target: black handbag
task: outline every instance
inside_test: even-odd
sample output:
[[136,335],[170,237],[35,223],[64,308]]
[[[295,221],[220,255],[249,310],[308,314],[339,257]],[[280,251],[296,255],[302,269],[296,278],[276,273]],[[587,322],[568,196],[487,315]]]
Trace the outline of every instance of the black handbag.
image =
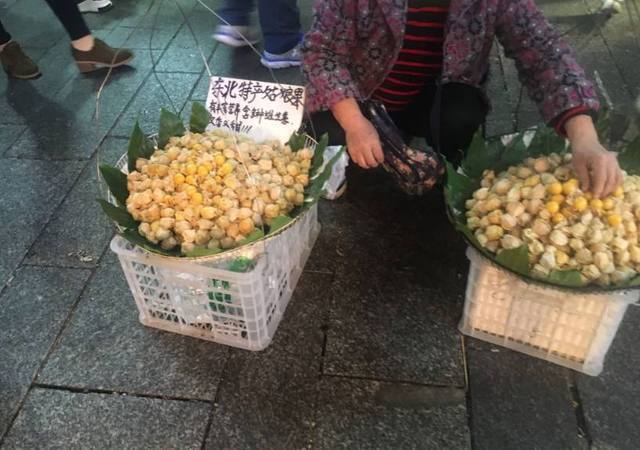
[[395,124],[382,104],[374,100],[368,100],[360,104],[363,115],[373,124],[379,135],[385,158],[383,167],[394,179],[400,188],[406,193],[412,195],[421,195],[430,190],[441,180],[445,172],[445,167],[439,154],[430,148],[425,150],[413,149],[405,143],[402,133]]

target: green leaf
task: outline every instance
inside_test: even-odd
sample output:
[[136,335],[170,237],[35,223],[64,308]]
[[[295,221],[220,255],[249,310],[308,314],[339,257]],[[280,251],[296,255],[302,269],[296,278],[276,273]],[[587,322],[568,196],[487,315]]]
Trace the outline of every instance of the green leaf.
[[310,179],[316,176],[323,164],[324,160],[324,154],[325,150],[328,145],[328,141],[329,139],[328,134],[325,133],[321,138],[318,143],[316,147],[309,172]]
[[528,152],[530,156],[548,155],[555,152],[560,154],[565,152],[566,143],[565,139],[557,134],[554,129],[546,126],[540,126],[536,128],[535,134],[529,146],[529,150]]
[[210,115],[207,109],[201,103],[197,102],[193,102],[192,107],[190,119],[190,131],[196,133],[204,133],[206,129],[210,122]]
[[128,158],[128,168],[129,172],[136,170],[136,161],[140,158],[148,158],[153,154],[154,150],[153,144],[151,142],[145,135],[138,122],[136,120],[129,142],[128,150],[127,154]]
[[548,277],[548,281],[554,284],[569,287],[580,287],[586,284],[581,275],[579,271],[575,270],[553,270]]
[[632,278],[628,280],[621,285],[624,287],[635,287],[640,286],[640,275],[637,276]]
[[265,236],[264,232],[260,229],[256,229],[249,235],[238,243],[238,246],[246,245],[254,242],[264,237]]
[[525,134],[521,133],[514,138],[508,146],[502,146],[502,145],[499,139],[491,144],[501,146],[504,148],[494,169],[497,173],[507,169],[508,167],[522,163],[528,156],[528,151],[523,139],[524,135]]
[[293,220],[293,218],[287,215],[282,215],[272,219],[269,230],[269,233],[272,233],[283,227],[289,223]]
[[127,184],[127,175],[116,168],[108,165],[102,164],[99,168],[101,174],[108,186],[111,193],[121,206],[125,206],[129,194]]
[[493,168],[499,155],[495,146],[488,146],[480,130],[474,136],[468,149],[462,164],[462,168],[465,174],[471,178],[480,178],[485,170],[489,168]]
[[257,263],[252,259],[245,257],[240,257],[235,259],[229,267],[228,270],[239,273],[245,273],[250,271],[254,269]]
[[312,205],[318,201],[324,191],[324,186],[331,176],[334,165],[346,150],[343,146],[327,163],[320,174],[311,180],[306,192],[305,202],[308,206]]
[[296,132],[294,132],[288,142],[288,144],[290,147],[294,152],[304,148],[306,141],[306,137],[304,134],[300,134]]
[[158,148],[164,148],[171,137],[184,135],[186,131],[181,118],[177,115],[163,108],[162,107],[160,117],[160,126],[158,136]]
[[528,276],[530,271],[529,268],[529,260],[528,247],[526,244],[514,249],[502,250],[495,258],[496,262],[505,267],[513,271],[522,275]]
[[477,183],[464,174],[459,173],[453,165],[445,160],[447,180],[446,178],[445,196],[453,214],[457,222],[464,223],[465,201],[470,198],[477,186]]
[[183,253],[186,257],[198,257],[209,256],[217,254],[222,252],[223,250],[219,248],[210,249],[206,247],[202,246],[197,246],[191,250]]
[[618,156],[618,160],[621,167],[623,169],[632,175],[640,175],[640,134],[638,134],[625,148]]
[[112,204],[103,199],[97,199],[103,210],[106,215],[117,223],[124,228],[133,229],[137,228],[138,224],[134,219],[124,207],[119,207]]

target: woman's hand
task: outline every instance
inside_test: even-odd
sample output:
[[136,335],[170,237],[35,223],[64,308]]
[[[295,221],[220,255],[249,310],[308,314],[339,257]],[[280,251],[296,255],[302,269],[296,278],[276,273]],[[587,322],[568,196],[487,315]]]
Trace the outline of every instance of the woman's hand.
[[384,157],[378,133],[370,121],[363,117],[362,120],[349,125],[349,128],[345,129],[347,148],[349,154],[351,158],[356,164],[365,169],[376,167],[384,161]]
[[334,116],[345,131],[346,142],[348,152],[351,158],[356,164],[365,169],[376,167],[384,161],[384,156],[381,145],[379,136],[374,126],[362,114],[356,100],[352,98],[348,98],[336,103],[331,109]]
[[573,154],[573,163],[574,169],[580,181],[582,190],[591,192],[597,198],[608,196],[622,183],[622,174],[618,163],[616,154],[605,149],[599,142],[591,117],[584,115],[580,115],[569,119],[565,125],[565,130],[570,141]]

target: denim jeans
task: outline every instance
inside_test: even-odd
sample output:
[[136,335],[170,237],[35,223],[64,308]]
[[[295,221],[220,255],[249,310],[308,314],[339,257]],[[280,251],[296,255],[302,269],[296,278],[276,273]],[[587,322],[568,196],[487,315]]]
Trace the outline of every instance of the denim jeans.
[[[300,16],[296,0],[257,0],[258,6],[259,19],[264,39],[264,47],[267,52],[275,54],[285,53],[294,48],[301,40],[301,33]],[[216,12],[232,25],[245,26],[250,24],[250,14],[254,6],[254,0],[226,0],[223,7]]]
[[[66,30],[71,40],[76,40],[88,35],[91,34],[86,24],[79,11],[75,2],[67,0],[45,0]],[[0,23],[0,45],[6,43],[11,40],[11,36]]]

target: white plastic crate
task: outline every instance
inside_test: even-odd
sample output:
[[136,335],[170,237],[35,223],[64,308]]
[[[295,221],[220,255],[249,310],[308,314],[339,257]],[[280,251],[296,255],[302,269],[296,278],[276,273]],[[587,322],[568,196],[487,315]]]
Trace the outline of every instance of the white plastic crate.
[[[150,253],[117,236],[111,241],[111,248],[118,256],[138,308],[141,323],[147,326],[249,350],[262,350],[270,344],[320,230],[316,204],[283,230],[254,244],[208,258],[174,258]],[[250,258],[255,261],[255,267],[251,271],[239,273],[229,270],[230,265],[240,257]]]
[[602,372],[605,357],[629,304],[638,301],[638,291],[586,294],[551,288],[528,282],[494,265],[475,250],[470,247],[466,253],[471,262],[468,280],[463,318],[460,324],[460,330],[463,334],[499,345],[579,371],[592,376],[596,376]]

